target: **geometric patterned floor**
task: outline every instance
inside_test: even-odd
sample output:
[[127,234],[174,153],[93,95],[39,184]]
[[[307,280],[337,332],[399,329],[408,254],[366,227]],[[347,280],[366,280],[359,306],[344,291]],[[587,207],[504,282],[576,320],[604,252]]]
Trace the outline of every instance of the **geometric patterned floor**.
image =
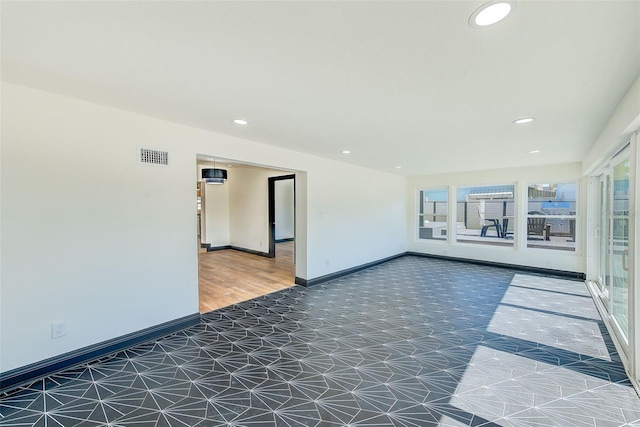
[[525,274],[511,270],[442,260],[407,256],[312,288],[296,287],[205,314],[200,325],[66,371],[0,396],[0,426],[346,426],[633,426],[640,427],[640,403],[583,282]]

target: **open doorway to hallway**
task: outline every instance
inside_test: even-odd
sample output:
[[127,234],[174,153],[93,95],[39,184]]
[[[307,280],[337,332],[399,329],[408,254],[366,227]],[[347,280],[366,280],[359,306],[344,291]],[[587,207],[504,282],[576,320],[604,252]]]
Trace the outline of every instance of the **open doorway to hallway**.
[[[216,158],[215,168],[224,168],[227,172],[227,179],[221,184],[206,184],[202,179],[202,170],[214,168],[213,159],[208,156],[198,156],[197,163],[199,197],[198,226],[199,236],[198,270],[199,284],[199,309],[201,313],[207,312],[293,286],[295,279],[295,223],[293,217],[295,194],[294,186],[277,186],[276,192],[270,192],[272,179],[285,183],[280,177],[287,176],[292,184],[295,176],[291,172],[235,162]],[[288,202],[292,213],[282,217],[282,212],[289,209],[279,205]],[[287,195],[283,188],[290,188],[292,193]],[[277,222],[272,215],[277,212],[278,216]]]

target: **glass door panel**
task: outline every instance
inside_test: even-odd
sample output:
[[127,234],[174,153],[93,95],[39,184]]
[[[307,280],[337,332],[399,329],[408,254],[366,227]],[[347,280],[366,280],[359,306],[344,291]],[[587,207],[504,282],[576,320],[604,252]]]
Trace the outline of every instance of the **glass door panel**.
[[604,303],[609,310],[608,303],[611,279],[610,281],[610,263],[609,244],[610,230],[611,194],[609,190],[611,181],[609,173],[607,173],[601,177],[602,202],[601,207],[601,216],[600,263],[601,267],[600,270]]
[[629,304],[628,291],[629,285],[628,281],[629,247],[629,202],[630,160],[628,157],[613,166],[613,180],[611,188],[612,196],[609,243],[610,269],[611,277],[609,303],[610,312],[625,340],[628,340],[628,310]]
[[604,293],[605,287],[605,278],[606,264],[604,255],[607,250],[607,237],[605,233],[607,220],[605,214],[606,188],[606,181],[604,175],[601,175],[596,178],[595,202],[594,223],[595,227],[593,239],[595,249],[594,253],[595,273],[595,280],[601,293]]

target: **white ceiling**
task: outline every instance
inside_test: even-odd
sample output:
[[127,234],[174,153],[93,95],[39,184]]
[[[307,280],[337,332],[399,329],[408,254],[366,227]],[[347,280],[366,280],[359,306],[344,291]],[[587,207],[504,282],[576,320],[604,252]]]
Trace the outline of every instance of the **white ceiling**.
[[[640,70],[640,1],[607,1],[520,1],[510,18],[490,28],[478,29],[468,26],[468,17],[483,1],[355,1],[163,2],[157,1],[63,2],[2,2],[2,79],[181,123],[385,171],[411,175],[580,161]],[[536,116],[536,122],[518,127],[510,122],[521,116]],[[233,118],[246,118],[251,124],[243,127],[231,123]],[[532,149],[543,150],[539,155],[525,154]],[[354,151],[350,156],[341,155],[343,148]]]

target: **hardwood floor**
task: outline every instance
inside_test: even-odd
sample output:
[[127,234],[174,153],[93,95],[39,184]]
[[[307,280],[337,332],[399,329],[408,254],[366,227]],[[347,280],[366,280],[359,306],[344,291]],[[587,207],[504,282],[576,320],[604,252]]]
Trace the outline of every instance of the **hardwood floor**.
[[276,244],[276,258],[268,258],[231,249],[209,252],[203,251],[199,252],[199,309],[201,313],[207,312],[266,294],[290,287],[294,285],[295,267],[293,262],[294,242],[285,242]]

